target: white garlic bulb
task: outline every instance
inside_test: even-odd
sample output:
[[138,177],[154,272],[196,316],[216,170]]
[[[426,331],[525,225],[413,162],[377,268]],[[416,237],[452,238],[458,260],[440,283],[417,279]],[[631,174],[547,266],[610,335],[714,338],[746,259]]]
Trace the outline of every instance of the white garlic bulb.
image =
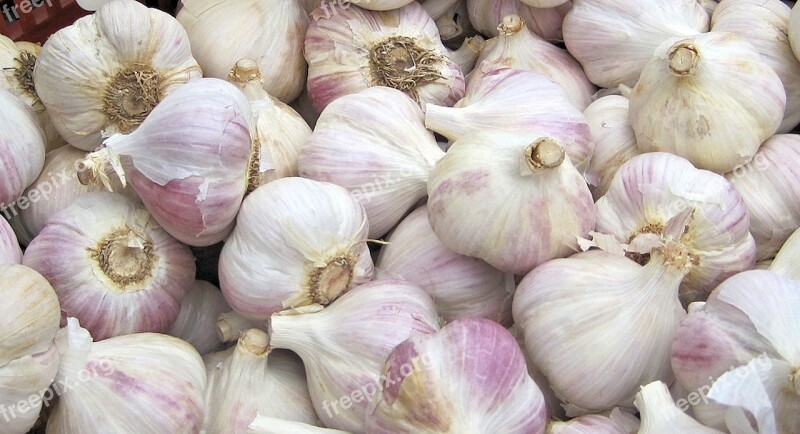
[[528,5],[535,8],[546,8],[555,7],[564,4],[569,0],[519,0],[524,4]]
[[450,323],[434,334],[413,336],[398,345],[390,354],[383,368],[380,396],[372,404],[367,416],[366,432],[372,434],[419,433],[423,432],[544,434],[547,418],[543,396],[536,384],[528,375],[524,357],[514,337],[500,325],[486,319],[470,318]]
[[381,369],[392,349],[411,336],[435,332],[438,328],[436,310],[432,300],[422,289],[403,281],[384,280],[368,283],[352,289],[326,308],[314,313],[294,314],[290,311],[271,317],[271,347],[288,349],[298,354],[304,361],[311,395],[317,414],[325,426],[358,433],[365,432],[365,420],[370,402],[377,399],[381,381]]
[[641,152],[661,151],[675,154],[686,158],[699,168],[725,173],[748,162],[755,154],[761,144],[776,132],[782,120],[786,101],[786,94],[780,79],[770,66],[762,60],[757,50],[743,38],[727,32],[711,32],[684,39],[671,39],[660,46],[642,71],[640,78],[630,95],[630,118]]
[[484,317],[505,325],[511,325],[511,301],[515,284],[513,275],[499,271],[480,259],[456,254],[445,247],[434,233],[429,223],[427,207],[422,206],[408,215],[389,236],[378,257],[376,265],[380,275],[398,277],[413,283],[426,291],[433,298],[440,316],[447,322],[463,318],[476,317]]
[[607,194],[597,201],[597,231],[614,236],[619,243],[629,244],[628,253],[632,258],[642,261],[646,260],[652,244],[671,239],[683,245],[690,256],[692,265],[681,285],[682,300],[687,303],[704,299],[715,286],[731,275],[752,268],[755,263],[755,243],[749,231],[750,221],[746,204],[730,182],[716,173],[695,169],[686,159],[666,153],[647,153],[635,157],[621,167],[612,181]]
[[239,0],[233,3],[221,0],[182,0],[183,7],[176,17],[187,31],[193,52],[206,77],[225,79],[236,62],[243,58],[251,58],[258,62],[258,67],[264,76],[263,89],[276,98],[287,103],[296,98],[301,92],[306,76],[306,65],[303,56],[303,39],[309,24],[308,16],[299,0]]
[[376,238],[383,236],[402,219],[404,215],[426,195],[426,187],[431,169],[444,153],[437,145],[434,135],[425,128],[423,113],[414,101],[399,91],[384,87],[373,87],[352,95],[344,96],[330,105],[320,117],[314,131],[302,149],[299,161],[299,172],[303,177],[337,184],[349,190],[365,208],[369,221],[369,237]]
[[253,420],[248,429],[248,434],[283,434],[287,433],[298,434],[351,434],[344,431],[318,427],[300,422],[290,421],[260,415]]
[[800,229],[798,229],[787,239],[769,266],[769,270],[794,280],[800,280],[800,267],[797,267],[797,258],[800,257]]
[[406,5],[410,3],[414,2],[414,0],[368,0],[366,1],[356,1],[353,3],[365,9],[377,11],[388,11],[401,8]]
[[179,314],[169,330],[168,334],[182,339],[193,345],[200,355],[204,355],[213,351],[220,347],[222,343],[217,332],[217,322],[220,315],[230,310],[220,290],[212,284],[206,281],[196,280],[188,291],[184,294],[180,304]]
[[800,8],[796,3],[791,12],[790,17],[788,31],[788,37],[790,41],[790,45],[794,54],[796,59],[800,60]]
[[586,76],[581,66],[568,52],[553,45],[527,29],[526,24],[519,15],[511,15],[504,17],[499,27],[500,35],[485,42],[477,63],[479,67],[468,76],[469,81],[478,80],[488,72],[501,67],[508,67],[528,70],[544,74],[562,86],[566,92],[571,103],[580,110],[584,110],[591,101],[596,89]]
[[282,178],[258,188],[246,198],[237,219],[236,227],[224,245],[220,259],[220,279],[222,292],[230,306],[247,319],[267,321],[273,313],[289,308],[298,308],[314,304],[328,305],[354,286],[371,280],[374,270],[366,241],[369,228],[363,208],[353,196],[344,189],[335,185],[301,178]]
[[7,434],[26,434],[36,422],[43,406],[49,407],[51,401],[54,397],[54,393],[48,388],[54,380],[59,367],[59,352],[55,345],[51,344],[50,348],[41,353],[20,357],[0,367],[0,433]]
[[535,72],[510,68],[500,68],[484,74],[480,80],[471,81],[464,98],[453,107],[445,107],[429,104],[425,108],[425,126],[453,141],[467,135],[492,130],[523,132],[528,135],[542,133],[562,142],[573,165],[582,171],[587,166],[593,148],[590,130],[581,111],[573,106],[563,88],[546,76]]
[[665,41],[674,37],[686,37],[709,31],[710,17],[697,0],[649,0],[633,2],[622,0],[574,0],[574,5],[564,18],[563,29],[565,42],[569,51],[582,65],[589,79],[599,87],[614,88],[621,84],[631,87],[635,85],[643,68],[651,59],[654,51]]
[[0,217],[0,264],[20,264],[22,259],[22,251],[13,230],[6,220]]
[[718,286],[711,295],[706,303],[694,309],[681,324],[676,334],[672,349],[672,366],[678,380],[686,390],[696,391],[696,398],[688,401],[696,418],[707,426],[731,432],[790,433],[800,431],[800,379],[797,374],[800,363],[800,340],[797,336],[800,326],[796,312],[800,307],[800,282],[783,277],[773,272],[761,270],[752,270],[735,275]]
[[0,306],[0,335],[4,336],[0,343],[0,367],[17,358],[45,352],[50,348],[59,326],[61,311],[58,298],[50,283],[36,271],[18,264],[0,265],[0,281],[5,282],[0,289],[0,293],[5,301]]
[[467,0],[468,11],[470,20],[477,30],[486,35],[494,37],[499,35],[498,25],[502,22],[504,17],[513,14],[519,15],[526,23],[529,29],[546,40],[554,42],[563,40],[562,35],[562,24],[564,17],[573,6],[573,1],[568,1],[556,7],[550,8],[535,8],[527,5],[518,0]]
[[203,394],[206,383],[206,376],[202,360],[192,346],[179,339],[161,334],[143,333],[121,336],[92,343],[92,336],[73,318],[68,318],[66,327],[60,330],[56,341],[61,357],[56,383],[61,385],[59,397],[48,418],[46,430],[48,434],[125,432],[130,433],[198,433],[204,417]]
[[138,2],[127,0],[116,0],[107,3],[94,14],[81,18],[48,38],[36,63],[34,78],[36,90],[60,135],[73,146],[86,151],[93,150],[102,143],[103,138],[116,133],[127,134],[135,130],[163,98],[181,85],[201,76],[201,71],[192,55],[186,33],[175,19],[158,9],[150,9]]
[[523,352],[526,362],[528,373],[537,385],[542,393],[544,398],[548,417],[552,420],[560,420],[566,418],[566,411],[561,401],[550,386],[549,382],[546,378],[534,363],[530,357],[529,353],[525,348],[524,336],[521,330],[514,324],[509,330],[515,338],[519,347]]
[[596,212],[590,192],[582,175],[574,168],[565,152],[570,143],[544,133],[530,134],[492,131],[464,136],[456,141],[433,170],[428,186],[428,213],[432,228],[443,244],[455,253],[480,258],[502,271],[521,275],[550,259],[567,256],[578,250],[577,238],[585,236],[594,228]]
[[195,80],[175,90],[157,106],[137,130],[127,135],[116,135],[105,141],[105,148],[89,154],[85,163],[90,168],[82,174],[82,182],[101,183],[110,190],[109,177],[118,177],[125,186],[128,179],[144,204],[163,228],[181,242],[194,246],[209,246],[222,240],[230,233],[246,190],[248,165],[252,151],[250,129],[251,115],[250,104],[242,93],[233,85],[221,80],[208,78]]
[[252,328],[243,334],[234,350],[226,360],[219,364],[214,375],[209,377],[206,406],[207,410],[203,430],[209,433],[247,433],[248,427],[257,415],[262,415],[312,424],[318,421],[310,398],[302,362],[294,356],[278,352],[272,353],[269,344],[269,338],[266,332]]
[[307,87],[309,95],[317,111],[321,111],[337,98],[358,92],[373,86],[392,87],[405,93],[419,102],[451,106],[464,95],[464,77],[458,66],[448,57],[435,23],[418,2],[412,2],[402,8],[383,12],[370,11],[350,4],[348,8],[318,9],[311,15],[315,19],[310,25],[305,41],[305,56],[309,66]]
[[79,197],[68,207],[52,216],[39,234],[27,248],[23,257],[23,264],[36,270],[48,279],[57,293],[65,316],[78,318],[97,339],[104,339],[118,335],[142,332],[166,332],[179,315],[181,299],[194,282],[195,268],[194,259],[189,249],[170,236],[158,225],[147,211],[124,196],[110,193],[96,192]]
[[787,98],[785,111],[778,132],[787,133],[800,123],[800,63],[793,54],[787,34],[791,8],[779,0],[726,0],[716,9],[712,18],[712,31],[729,32],[734,33],[744,38],[754,46],[761,55],[761,59],[776,72],[782,81]]
[[618,95],[609,95],[597,99],[588,106],[583,112],[589,126],[594,143],[594,148],[590,163],[589,172],[596,175],[596,186],[592,187],[593,198],[598,199],[606,193],[614,176],[623,164],[640,153],[638,149],[634,131],[630,126],[629,113],[629,102],[626,97]]
[[704,426],[679,409],[673,401],[668,388],[663,382],[657,381],[642,387],[636,398],[635,403],[641,414],[641,423],[640,434],[662,434],[666,432],[678,432],[688,434],[724,434],[720,431]]
[[4,215],[8,218],[9,212],[14,213],[16,209],[26,206],[27,198],[20,198],[23,192],[39,175],[44,165],[45,147],[45,137],[33,110],[23,101],[4,89],[0,87],[0,118],[4,120],[0,126],[0,187],[0,206]]
[[608,415],[596,414],[580,416],[566,421],[551,421],[547,428],[547,434],[635,434],[639,432],[639,419],[630,413],[615,407]]
[[525,347],[535,364],[549,380],[551,388],[567,403],[585,413],[609,410],[616,406],[631,407],[639,386],[657,380],[671,381],[670,347],[676,327],[685,314],[678,297],[679,285],[692,266],[688,252],[678,243],[669,240],[651,254],[650,260],[644,267],[624,257],[598,250],[593,250],[544,263],[527,275],[518,286],[513,303],[513,316],[525,339]]

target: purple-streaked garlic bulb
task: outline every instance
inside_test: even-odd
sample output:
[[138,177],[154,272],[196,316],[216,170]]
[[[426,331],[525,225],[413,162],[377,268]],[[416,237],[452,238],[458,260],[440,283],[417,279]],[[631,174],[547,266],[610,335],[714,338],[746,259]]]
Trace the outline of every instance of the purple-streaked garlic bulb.
[[351,434],[344,431],[319,427],[312,425],[270,417],[259,415],[248,427],[248,434],[284,434],[288,433],[297,434]]
[[629,102],[626,97],[619,95],[609,95],[597,99],[588,106],[583,112],[589,126],[594,143],[594,150],[590,161],[589,172],[596,176],[595,185],[592,189],[593,197],[597,200],[606,193],[614,176],[623,164],[640,153],[637,146],[634,132],[630,125],[628,106]]
[[43,167],[45,158],[45,137],[32,108],[8,91],[0,87],[0,118],[4,119],[0,127],[0,179],[0,202],[1,212],[8,218],[9,213],[17,212],[18,208],[27,207],[29,200],[25,197],[20,197],[25,189],[34,182],[39,175]]
[[184,295],[180,302],[180,311],[176,319],[167,333],[182,339],[193,345],[200,355],[204,355],[218,349],[222,344],[217,332],[217,322],[220,315],[230,310],[220,290],[212,284],[206,281],[196,280]]
[[0,218],[0,264],[20,264],[22,260],[22,252],[16,236],[13,230],[9,224],[5,219]]
[[572,6],[573,1],[568,1],[556,7],[546,8],[536,8],[529,6],[518,0],[467,0],[468,11],[470,20],[477,30],[484,34],[494,37],[499,35],[498,26],[506,16],[513,14],[519,15],[534,33],[549,41],[555,42],[563,40],[562,35],[562,24],[564,17]]
[[381,387],[378,398],[373,401],[367,416],[366,432],[370,434],[389,434],[430,432],[477,433],[544,434],[547,418],[543,394],[528,374],[524,357],[513,335],[497,323],[481,318],[471,318],[454,321],[433,334],[412,336],[394,348],[383,367]]
[[28,247],[23,258],[23,264],[40,272],[53,286],[61,303],[62,317],[77,317],[97,340],[119,335],[142,332],[167,332],[179,315],[181,298],[191,288],[195,273],[194,259],[189,249],[165,232],[145,209],[123,196],[104,192],[95,192],[80,197],[70,206],[54,215]]
[[607,414],[597,414],[585,415],[574,418],[567,421],[551,421],[548,426],[547,431],[548,434],[637,434],[639,431],[639,419],[629,412],[616,408]]

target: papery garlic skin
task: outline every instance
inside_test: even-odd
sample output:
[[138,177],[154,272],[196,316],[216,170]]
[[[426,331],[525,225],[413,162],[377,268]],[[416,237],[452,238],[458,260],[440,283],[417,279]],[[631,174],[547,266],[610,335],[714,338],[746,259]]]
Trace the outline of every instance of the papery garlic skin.
[[589,172],[597,175],[596,184],[592,189],[593,196],[596,200],[603,196],[607,191],[615,174],[623,164],[635,156],[640,154],[634,132],[630,125],[629,114],[629,102],[626,97],[619,95],[609,95],[597,99],[586,108],[583,113],[589,126],[594,143],[594,148],[590,163]]
[[779,0],[727,0],[717,7],[712,18],[712,31],[732,32],[748,40],[761,55],[761,59],[775,71],[782,81],[787,98],[785,111],[778,132],[783,133],[789,132],[800,123],[800,62],[793,54],[787,34],[791,8]]
[[677,432],[689,434],[724,434],[720,431],[704,426],[679,409],[673,401],[666,385],[659,380],[642,387],[635,400],[636,407],[640,410],[642,421],[639,434],[661,434],[667,432]]
[[0,164],[0,208],[3,214],[8,214],[9,208],[13,211],[18,205],[16,202],[25,189],[32,183],[40,173],[44,164],[45,148],[45,137],[33,110],[23,101],[4,89],[0,88],[0,116],[3,120],[0,130],[0,153],[2,157]]
[[795,4],[791,11],[790,16],[788,31],[788,37],[790,41],[790,45],[794,54],[796,59],[800,60],[800,8]]
[[383,368],[381,397],[374,401],[367,415],[367,434],[385,433],[454,432],[463,433],[535,433],[544,434],[547,418],[543,396],[538,387],[528,375],[524,357],[512,335],[500,325],[482,318],[472,318],[454,321],[435,334],[413,336],[398,345],[390,354]]
[[292,350],[303,359],[315,408],[320,419],[327,427],[359,433],[365,431],[365,418],[371,401],[377,399],[380,383],[381,368],[393,348],[411,336],[435,332],[438,328],[438,316],[432,300],[422,289],[404,281],[386,280],[364,284],[349,291],[332,304],[318,312],[295,314],[289,312],[273,316],[271,320],[271,347]]
[[[756,257],[755,243],[749,231],[750,220],[746,204],[730,182],[721,176],[711,172],[694,168],[686,159],[667,153],[648,153],[634,157],[622,166],[613,179],[606,195],[597,201],[597,232],[614,235],[619,243],[632,244],[649,239],[665,240],[672,239],[684,245],[693,264],[681,286],[681,296],[685,304],[704,299],[715,286],[733,274],[752,268]],[[646,259],[648,249],[628,249],[629,255],[638,260]],[[667,234],[674,229],[678,234]]]
[[171,433],[198,433],[204,417],[203,391],[207,382],[202,360],[193,347],[179,339],[161,334],[143,333],[117,337],[92,343],[92,336],[73,318],[68,318],[66,327],[59,332],[56,342],[62,359],[56,381],[59,398],[47,420],[46,433],[61,434],[90,432]]
[[515,285],[513,275],[499,271],[480,259],[459,255],[446,248],[436,236],[429,223],[427,206],[423,206],[415,210],[402,221],[387,239],[387,244],[382,248],[376,264],[379,274],[400,277],[426,290],[431,296],[436,304],[439,315],[447,322],[469,317],[483,317],[505,325],[511,325],[511,300]]
[[488,40],[484,45],[477,63],[479,67],[468,76],[469,81],[478,80],[489,71],[502,67],[508,67],[533,71],[546,75],[563,87],[567,94],[571,103],[580,110],[584,110],[589,104],[596,89],[586,76],[581,66],[568,52],[553,45],[527,29],[526,23],[517,15],[509,15],[499,24],[500,34],[495,38]]
[[565,42],[569,51],[582,65],[589,79],[599,87],[614,88],[621,84],[632,87],[636,84],[642,70],[653,56],[653,52],[666,40],[675,37],[685,37],[709,31],[709,15],[696,0],[652,0],[633,3],[621,0],[574,0],[574,5],[564,18],[563,29]]
[[179,315],[181,299],[194,281],[195,270],[194,259],[189,249],[170,236],[158,225],[147,211],[121,195],[98,192],[81,196],[68,207],[52,216],[40,233],[26,249],[23,264],[40,272],[53,286],[59,298],[64,317],[75,317],[81,320],[87,329],[98,339],[140,332],[166,332]]
[[22,260],[22,251],[12,228],[5,219],[0,218],[0,264],[20,264]]
[[169,330],[168,334],[182,339],[194,346],[200,355],[204,355],[211,352],[220,347],[222,343],[217,333],[217,322],[219,315],[230,310],[220,290],[209,282],[196,280],[191,287],[183,296],[179,313],[176,319]]
[[355,286],[370,281],[374,271],[366,240],[369,227],[364,209],[353,196],[344,189],[335,185],[301,178],[282,178],[259,188],[246,198],[237,219],[237,224],[231,236],[227,239],[220,258],[220,281],[223,294],[232,308],[247,319],[265,321],[274,313],[289,308],[298,308],[314,304],[327,305]]
[[797,267],[797,258],[800,257],[800,228],[789,237],[778,252],[774,259],[769,266],[769,270],[794,280],[800,280],[800,267]]
[[375,86],[385,86],[399,89],[420,103],[432,103],[451,106],[464,95],[464,77],[458,66],[447,56],[434,21],[417,2],[412,2],[402,8],[383,12],[370,11],[348,4],[348,8],[337,8],[334,4],[332,13],[326,8],[317,9],[312,14],[313,20],[306,35],[304,53],[309,65],[307,89],[315,108],[320,112],[336,99]]
[[568,1],[554,8],[534,8],[524,4],[518,0],[467,0],[469,15],[470,20],[477,30],[486,35],[494,37],[499,35],[498,26],[506,15],[516,14],[522,17],[532,31],[546,40],[553,42],[562,41],[562,23],[566,15],[573,5],[573,1]]
[[0,305],[0,318],[4,318],[0,325],[0,335],[4,336],[0,343],[0,367],[15,359],[44,352],[50,348],[59,326],[60,314],[60,307],[57,295],[48,281],[33,269],[17,264],[0,265],[0,280],[5,283],[0,289],[0,294],[6,301]]
[[642,71],[640,78],[630,95],[630,109],[631,125],[635,132],[639,149],[643,152],[659,151],[672,153],[686,158],[699,168],[724,174],[748,162],[755,154],[761,144],[776,132],[781,122],[786,104],[786,95],[780,78],[768,64],[764,62],[756,49],[743,38],[727,32],[711,32],[680,40],[670,39],[660,46]]
[[105,4],[95,14],[82,18],[48,38],[36,63],[34,78],[36,90],[60,135],[72,145],[83,150],[90,151],[100,145],[104,138],[116,133],[129,133],[134,131],[163,98],[184,83],[201,77],[201,71],[192,55],[186,33],[176,20],[160,10],[150,9],[138,2],[127,0],[117,0]]
[[565,152],[569,143],[544,134],[529,134],[492,131],[464,136],[456,141],[432,172],[428,187],[428,211],[431,227],[445,246],[457,253],[482,259],[501,271],[517,274],[524,274],[543,262],[554,258],[567,256],[578,250],[577,237],[586,236],[594,227],[596,213],[591,195],[583,177],[572,165]]
[[[374,239],[383,236],[400,221],[409,210],[425,197],[430,172],[435,164],[445,154],[437,145],[434,135],[424,127],[424,113],[413,100],[399,91],[384,87],[373,87],[353,95],[344,96],[330,105],[320,117],[314,131],[302,149],[299,161],[299,172],[304,178],[333,183],[348,189],[363,206],[369,219],[369,236]],[[380,105],[383,109],[375,110]]]
[[547,430],[547,434],[634,434],[639,432],[639,419],[626,411],[615,408],[607,415],[594,414],[581,416],[565,421],[551,421],[548,425]]
[[283,434],[287,433],[298,434],[351,434],[345,431],[318,427],[300,422],[289,421],[276,418],[259,415],[253,421],[248,428],[247,434]]
[[[43,395],[54,380],[59,367],[59,353],[55,345],[51,345],[49,349],[41,353],[20,357],[0,367],[0,430],[1,434],[23,434],[28,432],[36,422],[44,404]],[[48,398],[47,403],[48,408],[50,403]]]

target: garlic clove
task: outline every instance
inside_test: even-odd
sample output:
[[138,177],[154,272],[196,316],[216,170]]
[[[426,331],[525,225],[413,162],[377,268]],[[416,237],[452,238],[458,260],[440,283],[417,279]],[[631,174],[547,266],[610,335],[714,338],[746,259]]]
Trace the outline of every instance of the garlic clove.
[[39,175],[44,165],[45,145],[45,137],[33,110],[23,101],[4,89],[0,88],[0,117],[4,120],[0,128],[0,152],[2,156],[0,163],[0,204],[4,216],[26,206],[25,201],[20,197],[25,189],[34,182]]
[[[384,87],[373,87],[352,95],[344,96],[331,104],[322,114],[314,131],[302,149],[299,161],[299,171],[301,176],[319,181],[330,182],[348,189],[363,206],[369,219],[369,237],[378,239],[392,229],[417,202],[424,198],[430,172],[434,165],[444,154],[438,146],[434,136],[423,124],[423,113],[413,100],[397,90]],[[384,107],[379,112],[374,109],[379,106]]]
[[794,280],[800,280],[800,268],[796,267],[797,258],[800,257],[800,229],[798,229],[787,239],[769,266],[769,270]]
[[639,434],[661,434],[665,432],[677,432],[689,434],[724,434],[720,431],[704,426],[681,411],[674,403],[667,387],[662,381],[656,381],[642,387],[636,398],[636,406],[640,410],[642,420]]
[[287,433],[300,434],[351,434],[345,431],[317,427],[312,425],[270,417],[258,415],[248,427],[247,434],[283,434]]
[[75,200],[72,205],[53,215],[40,233],[27,248],[23,260],[24,264],[42,273],[53,286],[59,298],[64,317],[72,316],[80,319],[98,340],[125,334],[144,332],[167,332],[178,316],[181,299],[194,282],[195,268],[194,259],[189,249],[170,236],[158,225],[147,211],[121,195],[97,192],[85,195]]
[[486,35],[494,37],[499,35],[498,25],[502,22],[504,17],[513,14],[520,15],[532,31],[546,40],[553,42],[562,41],[562,23],[566,14],[574,6],[572,1],[564,2],[557,7],[545,8],[535,8],[527,5],[518,0],[467,0],[469,15],[470,20],[477,30]]
[[0,264],[20,264],[22,260],[22,251],[12,228],[5,219],[0,218]]
[[618,95],[609,95],[597,99],[586,108],[583,113],[587,121],[595,144],[589,167],[589,172],[597,175],[596,186],[592,188],[593,196],[596,200],[606,194],[614,176],[623,164],[640,153],[638,149],[634,132],[630,125],[629,116],[629,102],[626,97]]
[[23,434],[28,432],[34,425],[39,417],[42,407],[49,407],[51,401],[54,397],[52,392],[47,389],[55,379],[59,364],[59,353],[55,345],[51,344],[50,348],[43,352],[18,358],[0,367],[0,432],[7,434]]
[[177,318],[169,330],[168,334],[182,339],[194,346],[197,351],[202,355],[209,353],[220,347],[222,343],[217,333],[217,320],[221,314],[230,310],[219,288],[208,282],[196,280],[181,300],[181,306]]

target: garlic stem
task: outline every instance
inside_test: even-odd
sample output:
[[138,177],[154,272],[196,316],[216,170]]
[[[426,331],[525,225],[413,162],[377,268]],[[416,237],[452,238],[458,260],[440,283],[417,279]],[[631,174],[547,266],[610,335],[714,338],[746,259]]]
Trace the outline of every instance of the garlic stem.
[[255,356],[264,356],[268,354],[270,350],[269,342],[270,343],[269,335],[265,332],[259,329],[250,329],[243,333],[239,341],[241,343],[236,347],[236,351],[246,351]]
[[525,28],[525,24],[519,15],[513,14],[504,17],[502,21],[497,28],[500,34],[504,36],[510,36],[515,34]]
[[697,69],[700,58],[699,52],[696,46],[690,43],[684,42],[679,42],[670,49],[669,54],[669,62],[670,70],[677,75],[682,76],[692,75]]
[[425,125],[427,129],[441,134],[452,141],[470,132],[470,128],[465,127],[470,124],[467,121],[468,117],[463,116],[469,111],[469,107],[463,107],[459,108],[447,107],[430,104],[425,104]]
[[566,157],[565,151],[558,141],[549,137],[542,137],[530,144],[525,150],[525,157],[529,168],[533,171],[544,169],[550,169],[555,168],[561,165]]
[[221,342],[230,342],[239,339],[246,330],[252,329],[255,325],[255,323],[240,315],[234,311],[221,314],[217,322],[217,333]]
[[460,47],[456,50],[448,52],[448,57],[459,66],[460,69],[466,74],[472,71],[479,57],[485,42],[484,38],[479,35],[473,36],[475,37],[466,38]]
[[246,83],[261,80],[262,76],[257,64],[253,59],[245,58],[236,62],[236,63],[229,73],[228,80],[233,83]]

